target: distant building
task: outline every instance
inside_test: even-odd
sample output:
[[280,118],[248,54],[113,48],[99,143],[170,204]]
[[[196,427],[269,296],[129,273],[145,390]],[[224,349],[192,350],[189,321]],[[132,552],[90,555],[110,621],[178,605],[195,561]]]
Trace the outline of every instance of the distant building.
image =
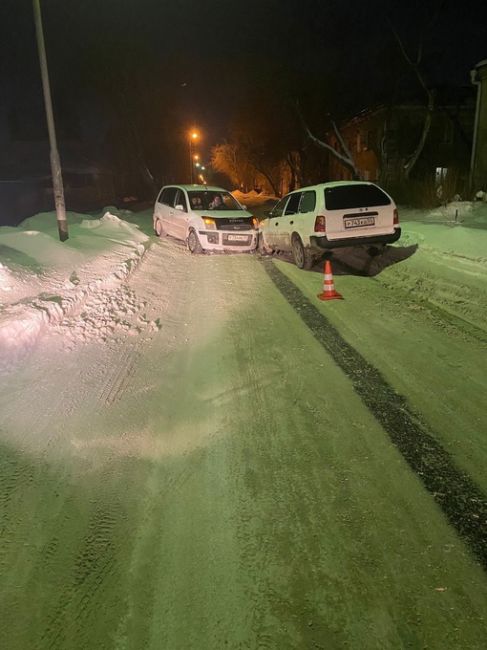
[[[413,152],[420,138],[427,109],[425,105],[411,102],[387,106],[380,106],[363,112],[341,125],[340,131],[364,180],[378,181],[387,187],[393,187],[402,181],[404,163]],[[433,114],[431,126],[422,152],[411,174],[411,180],[421,179],[439,187],[448,181],[451,192],[463,190],[468,183],[475,109],[473,96],[469,88],[461,88],[446,100],[439,92]],[[334,180],[351,178],[351,172],[331,155],[329,159],[329,177]],[[329,134],[328,142],[335,148],[340,149],[336,134]]]
[[[0,225],[15,225],[28,216],[41,211],[53,210],[54,202],[49,156],[49,146],[47,140],[12,140],[5,145],[4,164],[0,166]],[[59,145],[61,156],[63,180],[67,209],[77,211],[95,209],[114,202],[116,180],[112,171],[102,163],[93,161],[88,158],[85,147],[77,142],[62,141]]]

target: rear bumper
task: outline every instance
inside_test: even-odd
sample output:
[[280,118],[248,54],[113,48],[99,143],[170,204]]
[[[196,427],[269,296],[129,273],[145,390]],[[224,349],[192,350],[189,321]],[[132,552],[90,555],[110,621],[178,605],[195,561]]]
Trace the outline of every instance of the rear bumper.
[[401,228],[399,227],[394,229],[393,233],[382,235],[359,237],[352,237],[336,240],[329,240],[326,236],[311,236],[310,239],[311,247],[318,250],[325,250],[334,248],[358,246],[369,246],[377,244],[383,244],[392,243],[398,240],[401,235]]

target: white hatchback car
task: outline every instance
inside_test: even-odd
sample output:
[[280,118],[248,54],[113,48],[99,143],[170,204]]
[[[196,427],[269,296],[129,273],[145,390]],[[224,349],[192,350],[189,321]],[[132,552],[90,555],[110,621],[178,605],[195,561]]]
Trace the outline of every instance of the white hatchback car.
[[366,246],[374,253],[386,244],[397,241],[401,234],[397,208],[392,198],[383,190],[373,183],[357,181],[339,181],[301,188],[283,197],[274,207],[267,218],[261,221],[259,246],[263,252],[271,253],[275,251],[291,252],[297,267],[308,269],[327,250],[339,247],[352,246]]
[[230,250],[235,251],[253,251],[257,247],[259,221],[227,191],[221,188],[202,185],[170,185],[162,188],[155,203],[153,217],[154,230],[157,236],[167,234],[186,242],[191,253],[198,253],[205,250],[212,251]]

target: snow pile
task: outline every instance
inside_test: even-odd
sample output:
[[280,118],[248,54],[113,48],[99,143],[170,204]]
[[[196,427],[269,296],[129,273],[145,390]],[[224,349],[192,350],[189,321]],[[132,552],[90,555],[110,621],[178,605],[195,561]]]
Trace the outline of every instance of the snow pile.
[[400,242],[401,246],[418,245],[417,252],[405,262],[395,267],[393,273],[381,273],[378,277],[379,282],[405,291],[418,301],[447,313],[454,319],[471,324],[478,330],[486,332],[485,307],[487,303],[487,205],[482,202],[457,202],[429,211],[400,209],[402,236]]
[[66,316],[55,327],[56,333],[62,333],[68,348],[73,347],[79,341],[88,342],[94,340],[106,341],[120,332],[125,332],[130,335],[138,335],[147,328],[152,330],[157,328],[155,324],[147,318],[143,311],[146,306],[145,302],[138,300],[134,292],[122,283],[120,286],[110,289],[103,289],[89,293],[81,308],[68,311]]
[[148,237],[133,225],[106,211],[102,218],[68,212],[70,236],[68,241],[61,243],[58,239],[55,213],[43,213],[26,220],[18,228],[0,227],[0,368],[5,368],[25,355],[34,345],[47,326],[54,326],[54,331],[65,333],[68,343],[80,340],[105,339],[108,334],[119,330],[136,332],[150,323],[140,316],[136,328],[128,323],[127,316],[135,316],[143,307],[126,288],[120,286],[138,264],[148,246]]
[[459,201],[454,201],[444,205],[428,210],[403,207],[399,206],[399,214],[402,221],[419,221],[425,223],[431,223],[449,225],[463,225],[474,228],[476,223],[481,228],[487,227],[487,206],[481,202]]
[[0,292],[9,292],[15,290],[17,282],[15,278],[9,269],[0,262]]

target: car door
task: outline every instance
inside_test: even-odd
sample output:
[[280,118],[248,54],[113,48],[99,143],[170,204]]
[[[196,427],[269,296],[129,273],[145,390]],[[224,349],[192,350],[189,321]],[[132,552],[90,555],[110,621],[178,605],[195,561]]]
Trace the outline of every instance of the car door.
[[266,230],[264,234],[265,242],[273,249],[279,250],[280,232],[281,221],[285,207],[290,195],[286,195],[276,204],[269,214],[266,224]]
[[162,188],[156,199],[154,207],[153,224],[155,230],[156,224],[156,220],[160,220],[162,224],[163,202],[163,197],[164,188]]
[[294,229],[294,223],[299,210],[299,206],[301,198],[302,192],[295,192],[290,195],[283,214],[280,219],[279,236],[279,249],[283,251],[291,251],[291,235]]
[[173,224],[175,235],[178,239],[185,240],[188,227],[188,206],[186,197],[184,192],[182,189],[178,189],[174,201]]
[[314,235],[315,220],[316,216],[315,212],[316,208],[316,192],[313,190],[309,190],[301,192],[301,199],[299,205],[298,214],[295,216],[293,230],[299,234],[304,245],[308,245],[310,242],[310,236]]
[[173,187],[167,187],[163,189],[160,198],[160,208],[159,212],[163,230],[170,235],[175,236],[173,223],[174,219],[174,201],[176,194],[177,188]]

